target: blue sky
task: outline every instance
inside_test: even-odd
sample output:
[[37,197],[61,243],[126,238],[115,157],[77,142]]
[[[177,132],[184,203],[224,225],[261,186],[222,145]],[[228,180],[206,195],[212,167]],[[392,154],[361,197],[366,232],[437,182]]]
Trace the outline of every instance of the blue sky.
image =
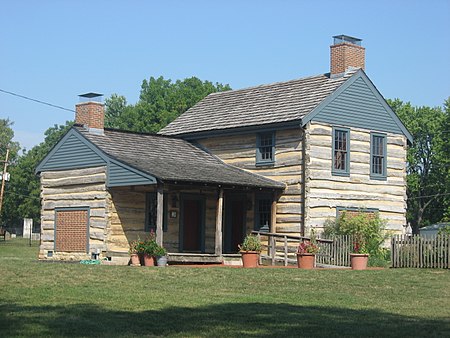
[[[361,38],[366,49],[366,73],[386,98],[399,98],[415,105],[441,106],[450,93],[450,0],[406,1],[345,1],[194,1],[114,1],[0,0],[0,89],[6,90],[71,109],[78,101],[78,94],[93,91],[103,93],[107,98],[113,93],[124,95],[130,103],[135,103],[138,98],[142,80],[152,76],[175,80],[195,76],[203,80],[230,84],[234,89],[321,74],[329,71],[329,49],[333,35],[345,34]],[[28,149],[42,141],[44,131],[55,124],[62,124],[73,119],[73,113],[28,101],[0,92],[0,118],[8,118],[14,122],[15,140]]]

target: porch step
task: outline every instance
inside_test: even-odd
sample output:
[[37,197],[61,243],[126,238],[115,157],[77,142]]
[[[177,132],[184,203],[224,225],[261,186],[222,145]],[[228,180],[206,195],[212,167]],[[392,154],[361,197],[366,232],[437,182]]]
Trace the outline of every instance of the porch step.
[[242,264],[241,254],[227,254],[223,255],[223,263],[224,265],[233,266],[241,266]]
[[198,263],[221,264],[222,262],[222,257],[212,254],[185,253],[168,253],[168,262],[171,263]]

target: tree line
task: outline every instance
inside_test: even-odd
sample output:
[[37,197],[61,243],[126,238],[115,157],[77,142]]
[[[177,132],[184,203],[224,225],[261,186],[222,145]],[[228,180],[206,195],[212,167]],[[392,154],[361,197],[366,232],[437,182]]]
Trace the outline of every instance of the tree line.
[[[414,143],[408,147],[406,168],[407,178],[407,218],[416,233],[420,227],[442,221],[450,221],[450,96],[441,107],[417,107],[397,99],[387,101],[414,137]],[[106,112],[105,127],[140,132],[157,132],[181,114],[211,93],[230,90],[230,86],[201,80],[193,77],[173,82],[169,79],[149,77],[151,78],[142,82],[139,99],[136,104],[129,104],[124,96],[115,94],[105,100]],[[30,150],[21,150],[19,143],[11,141],[14,135],[12,127],[13,122],[8,119],[0,119],[0,158],[4,160],[7,144],[10,149],[9,169],[10,179],[6,186],[0,224],[9,228],[20,228],[24,218],[32,218],[35,224],[40,224],[40,186],[39,179],[35,174],[35,169],[38,164],[74,123],[68,120],[65,125],[55,125],[46,131],[44,141]]]

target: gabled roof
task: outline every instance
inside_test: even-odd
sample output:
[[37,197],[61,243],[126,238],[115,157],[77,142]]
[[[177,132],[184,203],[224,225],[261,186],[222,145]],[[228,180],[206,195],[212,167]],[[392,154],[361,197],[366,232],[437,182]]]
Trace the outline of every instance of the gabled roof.
[[357,71],[350,71],[343,76],[331,77],[327,74],[315,76],[243,89],[214,93],[209,95],[193,107],[189,109],[174,121],[160,131],[159,134],[170,135],[186,135],[208,131],[216,131],[247,126],[262,126],[277,123],[300,121],[327,97],[343,84],[347,80]]
[[282,183],[277,182],[259,175],[248,172],[230,165],[226,164],[216,157],[197,147],[191,143],[182,139],[160,135],[128,132],[110,129],[105,129],[103,135],[91,133],[80,126],[73,126],[75,130],[110,158],[118,161],[142,172],[153,176],[161,181],[201,183],[223,185],[233,185],[237,186],[282,189],[286,186]]
[[326,74],[232,91],[213,93],[188,110],[158,133],[166,135],[175,135],[188,139],[193,139],[220,134],[243,132],[256,129],[260,131],[283,127],[294,127],[305,126],[307,122],[313,120],[368,129],[385,132],[403,133],[412,144],[412,136],[393,111],[362,69],[354,69],[343,74],[331,77]]

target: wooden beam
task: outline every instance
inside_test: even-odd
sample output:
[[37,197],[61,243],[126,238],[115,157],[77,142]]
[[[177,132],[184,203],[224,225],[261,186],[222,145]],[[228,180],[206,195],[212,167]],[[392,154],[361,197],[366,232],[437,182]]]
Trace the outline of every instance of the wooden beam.
[[157,209],[156,230],[156,240],[158,244],[158,245],[162,246],[163,244],[163,214],[164,210],[163,205],[164,205],[163,196],[163,188],[162,184],[158,184],[157,193]]
[[276,231],[276,222],[277,204],[278,194],[275,190],[275,192],[273,192],[273,197],[271,207],[271,214],[270,231],[271,233],[275,233]]
[[221,256],[222,254],[222,231],[223,209],[223,199],[224,191],[222,187],[221,187],[219,191],[219,194],[217,202],[216,217],[216,222],[215,243],[215,255]]

